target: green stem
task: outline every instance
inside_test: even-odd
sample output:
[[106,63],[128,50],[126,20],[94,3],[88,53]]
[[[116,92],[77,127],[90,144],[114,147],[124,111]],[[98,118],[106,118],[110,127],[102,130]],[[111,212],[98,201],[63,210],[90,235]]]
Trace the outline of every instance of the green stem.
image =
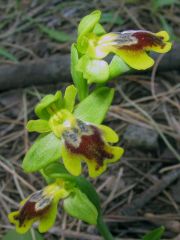
[[104,238],[106,240],[114,240],[114,239],[110,231],[109,230],[108,226],[106,224],[103,220],[103,218],[101,214],[98,218],[97,223],[97,228],[100,233]]

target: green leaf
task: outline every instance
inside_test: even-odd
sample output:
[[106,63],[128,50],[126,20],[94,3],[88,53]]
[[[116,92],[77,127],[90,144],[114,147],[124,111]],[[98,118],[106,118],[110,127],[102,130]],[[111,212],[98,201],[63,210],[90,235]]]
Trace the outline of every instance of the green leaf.
[[26,127],[29,132],[34,132],[43,133],[51,131],[51,129],[48,123],[48,121],[40,119],[36,120],[32,120],[28,121],[27,125]]
[[74,192],[69,195],[64,201],[64,202],[63,206],[66,212],[70,215],[86,222],[90,224],[96,224],[97,222],[98,213],[96,208],[84,193],[82,193],[79,189],[75,189]]
[[5,49],[4,48],[0,48],[0,55],[6,58],[7,59],[12,61],[18,63],[18,61],[15,56],[14,56]]
[[79,24],[78,29],[78,35],[80,36],[92,31],[94,27],[99,20],[101,16],[101,11],[97,10],[94,11],[90,14],[82,18],[82,19]]
[[55,107],[59,109],[61,108],[63,103],[62,99],[62,95],[61,91],[57,91],[55,95],[51,94],[47,95],[41,100],[39,104],[37,104],[35,108],[35,112],[38,117],[42,119],[48,120],[51,115],[48,111],[48,109],[47,108],[51,106],[53,103]]
[[53,29],[47,27],[43,25],[38,25],[38,26],[41,31],[42,32],[47,34],[49,38],[50,38],[56,41],[61,42],[68,42],[73,40],[73,37],[70,35],[62,31],[60,31]]
[[103,13],[100,21],[102,24],[107,23],[115,24],[120,25],[124,24],[125,20],[123,19],[119,16],[115,16],[114,13],[115,12],[106,12],[108,13]]
[[61,144],[62,144],[61,140],[56,137],[53,133],[50,133],[36,140],[32,146],[30,148],[25,156],[25,157],[23,160],[23,169],[27,172],[33,172],[41,169],[48,165],[49,163],[57,161],[60,158],[61,154]]
[[164,232],[165,228],[162,226],[160,227],[156,229],[155,229],[147,234],[141,239],[143,240],[160,240]]
[[71,51],[71,73],[73,80],[74,83],[77,88],[78,92],[78,95],[81,102],[87,95],[88,94],[88,90],[87,81],[83,78],[83,74],[75,69],[77,65],[79,60],[78,53],[77,49],[76,48],[75,44],[72,44]]
[[97,89],[92,93],[85,99],[80,103],[77,106],[77,107],[74,112],[75,116],[79,119],[83,121],[92,122],[90,123],[101,124],[104,119],[108,110],[109,106],[110,106],[113,99],[114,94],[114,90],[110,88],[106,87],[102,87]]
[[71,181],[71,182],[75,183],[75,186],[81,190],[89,199],[96,207],[99,213],[100,211],[100,202],[99,197],[93,185],[83,177],[79,176],[77,177],[70,175],[62,163],[58,162],[55,162],[48,165],[48,166],[43,169],[45,175],[53,179],[61,178],[65,180]]
[[110,76],[110,80],[111,79],[120,75],[130,70],[130,68],[128,66],[119,56],[115,55],[109,65]]
[[[22,240],[33,240],[34,238],[32,236],[31,232],[28,232],[22,235],[23,234],[19,234],[14,230],[8,230],[8,231],[5,236],[2,237],[2,240],[15,240],[13,239]],[[44,239],[42,235],[35,230],[34,229],[35,239],[38,240],[42,240]]]

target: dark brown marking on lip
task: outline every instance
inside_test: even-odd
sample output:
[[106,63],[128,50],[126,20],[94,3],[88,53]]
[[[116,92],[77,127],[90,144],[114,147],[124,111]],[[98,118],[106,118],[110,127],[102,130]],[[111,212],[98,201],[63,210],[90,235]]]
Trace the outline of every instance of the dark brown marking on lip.
[[[29,220],[34,218],[36,217],[40,217],[46,213],[50,207],[51,203],[51,202],[48,203],[50,204],[45,206],[45,207],[38,210],[36,209],[36,205],[38,201],[42,201],[44,199],[44,200],[47,198],[42,198],[44,197],[42,195],[40,200],[40,191],[38,192],[33,194],[22,207],[17,215],[17,216],[14,217],[14,219],[19,221],[19,227],[23,226],[25,220]],[[36,202],[35,200],[36,198]]]
[[159,47],[164,48],[165,44],[163,41],[163,37],[157,36],[149,32],[142,31],[138,31],[133,33],[132,32],[132,37],[135,37],[138,41],[138,42],[131,45],[123,46],[121,47],[120,45],[119,49],[130,50],[135,51],[142,50],[147,47],[157,46],[161,46]]
[[65,140],[65,144],[69,151],[75,154],[79,154],[85,156],[87,159],[96,161],[97,165],[97,169],[101,166],[103,166],[103,163],[105,159],[109,159],[113,158],[113,154],[108,152],[107,151],[105,148],[105,144],[102,138],[101,133],[99,130],[99,129],[92,125],[86,125],[92,132],[92,134],[88,135],[83,134],[79,137],[81,137],[80,145],[77,148],[75,147],[69,142]]

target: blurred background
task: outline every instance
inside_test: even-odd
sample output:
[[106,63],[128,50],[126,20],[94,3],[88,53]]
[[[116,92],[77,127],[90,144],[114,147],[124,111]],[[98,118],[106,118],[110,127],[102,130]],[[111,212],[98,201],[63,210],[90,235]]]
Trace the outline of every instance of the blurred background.
[[[68,0],[43,0],[0,0],[0,140],[0,239],[7,240],[15,239],[12,226],[7,219],[7,214],[18,207],[19,201],[34,191],[42,188],[45,184],[40,174],[26,174],[22,172],[21,163],[24,155],[37,135],[33,133],[29,134],[25,128],[28,119],[36,118],[33,109],[36,103],[47,93],[53,93],[58,89],[63,90],[70,82],[69,56],[71,43],[76,41],[77,32],[77,26],[81,18],[95,9],[100,9],[102,13],[101,22],[107,31],[119,31],[135,29],[143,29],[155,32],[162,30],[168,31],[174,46],[172,52],[157,57],[155,67],[145,72],[132,72],[112,81],[108,84],[116,88],[116,95],[112,106],[109,111],[105,123],[117,131],[121,139],[120,145],[124,147],[125,154],[121,161],[109,167],[105,174],[93,181],[101,199],[104,216],[113,234],[117,239],[130,240],[139,240],[150,230],[163,225],[165,229],[163,239],[180,240],[180,103],[180,79],[179,75],[180,67],[180,49],[179,45],[180,37],[180,0],[153,0],[145,1],[131,0],[127,1],[115,0],[88,1]],[[46,239],[50,240],[65,239],[101,240],[95,226],[90,226],[66,215],[60,206],[56,224],[50,231],[42,236],[33,231],[22,239]]]

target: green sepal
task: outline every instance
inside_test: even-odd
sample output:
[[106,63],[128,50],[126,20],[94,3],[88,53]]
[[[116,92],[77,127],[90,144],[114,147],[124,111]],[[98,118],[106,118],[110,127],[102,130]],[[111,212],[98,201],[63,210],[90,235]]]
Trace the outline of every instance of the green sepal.
[[96,83],[102,83],[107,81],[109,77],[109,67],[107,62],[103,60],[94,60],[96,59],[91,60],[88,55],[83,55],[85,56],[81,57],[77,65],[77,70],[83,73],[83,77],[88,80],[88,84],[95,82]]
[[124,73],[130,70],[130,68],[128,66],[119,56],[115,55],[111,61],[109,65],[110,76],[110,80],[111,79],[123,74]]
[[62,163],[58,162],[54,162],[49,164],[43,169],[43,172],[45,175],[54,179],[55,178],[63,178],[68,180],[72,180],[73,178],[74,177],[70,175]]
[[64,104],[64,106],[63,107],[71,112],[73,111],[75,103],[76,93],[77,95],[77,89],[73,86],[75,85],[71,85],[67,87],[65,92],[63,100]]
[[160,227],[155,229],[145,235],[142,239],[143,240],[160,240],[164,232],[165,228],[162,226]]
[[96,24],[97,23],[99,22],[101,16],[101,12],[100,10],[96,10],[94,11],[90,14],[82,18],[82,19],[79,24],[78,29],[78,36],[83,35],[87,33],[92,31]]
[[37,119],[39,120],[32,120],[28,121],[27,125],[26,127],[29,132],[34,132],[43,133],[50,132],[51,130],[50,125],[49,127],[48,121],[41,119]]
[[97,222],[98,213],[96,208],[88,198],[85,194],[78,189],[77,188],[73,190],[73,191],[64,201],[64,202],[63,206],[65,211],[71,216],[75,217],[86,222],[90,224],[96,224]]
[[60,109],[62,106],[62,95],[61,91],[57,91],[55,95],[51,94],[47,95],[41,100],[39,104],[37,104],[35,108],[35,112],[38,117],[42,119],[48,120],[50,118],[51,114],[49,113],[47,108],[51,106],[51,105],[55,105],[53,107],[57,108],[55,109]]
[[100,204],[100,200],[98,195],[93,185],[83,177],[79,176],[77,177],[73,177],[76,178],[76,183],[79,188],[82,192],[86,194],[86,195],[89,199],[94,205],[99,213],[100,213],[101,209]]
[[26,154],[23,160],[22,166],[25,171],[28,172],[33,172],[41,169],[48,165],[50,163],[57,161],[61,156],[61,147],[62,141],[56,137],[53,133],[50,133],[37,139],[34,143],[30,148]]
[[97,89],[92,93],[85,99],[80,103],[79,103],[75,109],[74,114],[77,118],[83,121],[98,124],[102,123],[105,117],[109,107],[110,106],[113,99],[114,93],[114,89],[106,87],[102,87]]
[[99,23],[97,23],[94,28],[93,30],[93,34],[94,33],[99,36],[105,34],[106,34],[106,32],[103,26]]
[[77,45],[77,50],[81,55],[86,53],[89,46],[89,39],[92,34],[89,34],[85,35],[81,35],[79,38],[78,36],[77,43],[76,47]]
[[75,44],[72,44],[71,49],[71,76],[72,74],[73,81],[78,91],[78,95],[81,102],[85,97],[86,97],[88,93],[88,89],[87,82],[83,77],[83,74],[76,69],[79,59],[78,52]]
[[74,176],[70,175],[62,163],[58,162],[55,162],[48,165],[48,166],[43,169],[45,175],[52,179],[62,178],[62,179],[70,181],[74,183],[76,187],[80,189],[88,198],[95,206],[99,213],[100,211],[100,202],[99,197],[95,190],[93,185],[83,177],[79,176]]

